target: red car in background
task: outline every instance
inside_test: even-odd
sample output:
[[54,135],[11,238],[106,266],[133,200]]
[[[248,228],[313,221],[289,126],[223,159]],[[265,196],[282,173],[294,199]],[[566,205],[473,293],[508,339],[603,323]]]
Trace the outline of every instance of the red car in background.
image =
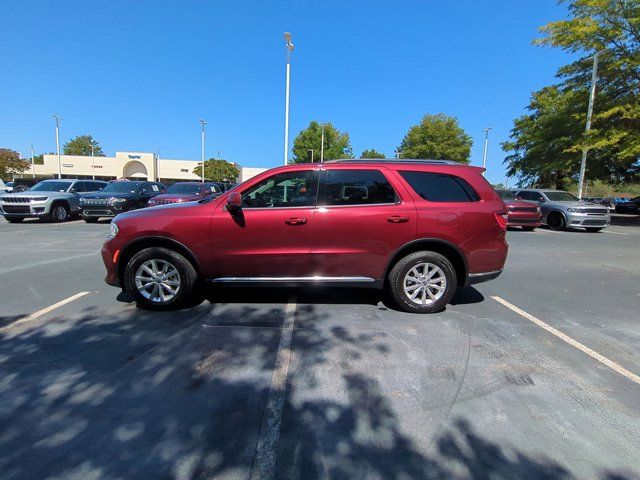
[[542,215],[540,207],[535,204],[517,199],[514,192],[505,190],[497,190],[497,192],[507,207],[508,211],[507,227],[520,227],[526,231],[533,231],[535,228],[540,227]]
[[214,182],[177,182],[168,187],[166,193],[156,196],[149,201],[149,206],[163,205],[167,204],[187,202],[199,200],[207,195],[218,196],[223,193],[221,186]]

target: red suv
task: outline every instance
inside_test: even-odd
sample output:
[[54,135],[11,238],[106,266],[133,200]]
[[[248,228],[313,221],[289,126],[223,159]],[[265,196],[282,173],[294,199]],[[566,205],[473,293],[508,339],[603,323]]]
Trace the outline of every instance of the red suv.
[[139,306],[158,309],[181,304],[189,298],[197,281],[229,285],[343,285],[387,288],[398,306],[409,312],[433,312],[442,309],[452,298],[457,287],[486,281],[497,277],[502,271],[507,255],[505,205],[481,173],[482,169],[445,161],[411,160],[349,160],[317,164],[298,164],[271,169],[216,198],[207,197],[197,203],[175,204],[124,213],[113,219],[110,236],[101,249],[109,284],[122,287],[134,297]]

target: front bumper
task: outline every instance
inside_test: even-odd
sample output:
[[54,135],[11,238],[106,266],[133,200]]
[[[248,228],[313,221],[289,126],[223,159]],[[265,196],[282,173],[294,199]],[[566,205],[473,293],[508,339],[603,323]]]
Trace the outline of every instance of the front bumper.
[[589,227],[602,228],[607,227],[610,223],[610,215],[578,213],[565,212],[567,227]]
[[110,286],[119,287],[121,286],[120,280],[118,274],[118,270],[117,257],[119,250],[110,248],[108,239],[103,246],[101,250],[101,255],[105,266],[107,271],[105,278],[105,282]]
[[50,211],[50,204],[42,203],[16,204],[14,203],[2,203],[0,206],[0,214],[6,217],[40,217],[48,215]]
[[115,205],[103,204],[101,205],[82,205],[81,210],[81,215],[84,217],[90,217],[97,218],[106,217],[113,218],[119,214],[129,210],[129,208],[126,204],[122,205],[114,204]]
[[508,214],[507,227],[539,227],[541,222],[542,214],[535,212],[509,212]]

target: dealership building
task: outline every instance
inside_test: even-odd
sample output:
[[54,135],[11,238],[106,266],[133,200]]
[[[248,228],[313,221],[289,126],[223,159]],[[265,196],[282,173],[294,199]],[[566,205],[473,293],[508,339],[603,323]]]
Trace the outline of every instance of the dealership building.
[[[126,178],[132,180],[150,180],[171,183],[179,181],[197,181],[201,179],[192,172],[201,162],[192,160],[162,159],[153,153],[139,152],[116,152],[114,157],[98,156],[93,157],[89,156],[60,155],[60,167],[58,163],[58,156],[54,154],[45,154],[43,164],[31,166],[28,171],[23,172],[21,176],[28,177],[34,175],[38,177],[57,178],[60,169],[62,178],[68,178],[109,180]],[[258,168],[244,167],[234,163],[240,172],[237,182],[244,181],[266,170],[266,168]]]

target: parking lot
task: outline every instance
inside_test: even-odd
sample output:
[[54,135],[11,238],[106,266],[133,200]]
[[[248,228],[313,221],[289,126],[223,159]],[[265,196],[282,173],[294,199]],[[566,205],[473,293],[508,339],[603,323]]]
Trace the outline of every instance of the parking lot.
[[504,274],[495,281],[460,290],[445,311],[432,315],[413,315],[394,310],[378,292],[353,289],[290,290],[238,289],[205,291],[207,299],[191,309],[160,313],[141,311],[103,282],[104,269],[98,252],[109,224],[26,222],[13,226],[0,219],[0,477],[5,480],[47,478],[107,479],[120,478],[280,478],[435,479],[439,478],[640,479],[640,227],[613,226],[600,233],[509,231],[510,254]]

